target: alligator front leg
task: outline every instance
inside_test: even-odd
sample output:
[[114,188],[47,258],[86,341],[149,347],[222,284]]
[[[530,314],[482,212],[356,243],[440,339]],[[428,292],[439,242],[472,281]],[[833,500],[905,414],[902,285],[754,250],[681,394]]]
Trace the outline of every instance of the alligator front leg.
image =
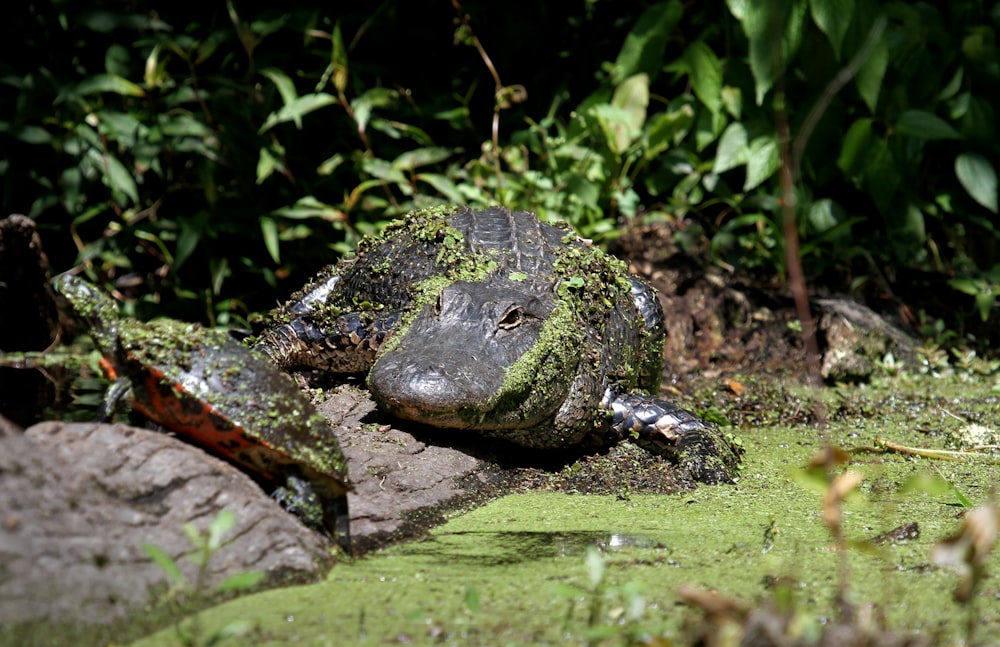
[[373,317],[370,313],[345,313],[320,324],[312,314],[296,318],[264,331],[252,344],[252,348],[264,354],[282,369],[299,367],[312,368],[337,373],[351,373],[367,371],[373,363],[377,351],[398,323],[400,313],[381,314]]
[[692,413],[669,402],[639,393],[622,393],[609,386],[601,403],[612,413],[612,433],[619,438],[627,438],[651,452],[668,457],[676,462],[695,480],[709,484],[732,483],[738,474],[740,450],[713,424],[707,422]]

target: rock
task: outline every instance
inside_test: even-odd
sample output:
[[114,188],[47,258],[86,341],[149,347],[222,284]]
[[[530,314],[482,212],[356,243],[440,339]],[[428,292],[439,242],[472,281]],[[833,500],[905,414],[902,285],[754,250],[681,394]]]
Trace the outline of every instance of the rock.
[[[108,623],[156,601],[156,592],[171,582],[144,550],[145,543],[157,546],[173,558],[191,582],[196,576],[196,565],[186,556],[192,549],[183,525],[192,524],[203,532],[222,509],[230,509],[237,519],[228,541],[209,561],[208,589],[234,574],[254,570],[266,573],[265,585],[318,577],[332,562],[329,542],[280,508],[251,478],[233,466],[165,433],[121,425],[43,422],[20,433],[15,425],[0,427],[0,575],[0,624],[41,620],[75,620],[85,623]],[[486,462],[452,447],[429,445],[406,431],[363,421],[376,407],[366,391],[346,385],[331,392],[318,408],[330,418],[349,463],[355,491],[350,494],[353,542],[357,553],[422,531],[441,518],[440,511],[453,508],[490,485]]]
[[427,521],[416,517],[421,513],[456,504],[479,491],[477,485],[486,484],[486,464],[481,460],[452,447],[427,444],[410,433],[387,425],[365,424],[364,419],[375,410],[375,405],[368,392],[352,386],[343,386],[331,392],[317,408],[331,421],[348,462],[351,481],[355,489],[349,496],[352,537],[356,553],[390,539],[397,539],[427,528]]
[[904,332],[867,307],[848,299],[828,298],[815,300],[815,304],[820,310],[818,325],[821,343],[823,347],[821,369],[822,377],[829,382],[864,382],[878,371],[887,354],[892,353],[895,361],[904,364],[912,362],[915,357],[916,342]]
[[323,572],[330,559],[327,541],[299,524],[242,472],[166,434],[121,425],[42,423],[29,428],[25,433],[0,437],[0,612],[0,624],[38,620],[73,620],[88,623],[106,623],[155,601],[150,589],[168,584],[167,574],[146,555],[143,544],[155,545],[172,557],[190,581],[194,581],[197,568],[187,556],[192,548],[183,528],[188,523],[203,531],[223,508],[233,511],[236,521],[227,541],[210,559],[206,582],[210,588],[233,574],[254,570],[263,571],[272,585],[290,578],[312,578]]

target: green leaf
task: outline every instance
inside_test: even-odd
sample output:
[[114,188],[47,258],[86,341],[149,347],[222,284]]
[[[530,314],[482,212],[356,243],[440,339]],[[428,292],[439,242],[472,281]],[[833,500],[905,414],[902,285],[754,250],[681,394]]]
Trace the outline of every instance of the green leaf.
[[341,95],[346,88],[348,79],[348,61],[340,27],[340,22],[338,21],[335,26],[332,38],[331,69],[331,74],[334,86]]
[[645,122],[649,101],[649,76],[644,73],[639,73],[626,79],[617,86],[611,100],[611,105],[621,111],[625,118],[625,125],[628,135],[628,144],[632,143],[639,135]]
[[861,173],[865,188],[871,196],[879,210],[884,214],[888,213],[895,197],[896,192],[901,182],[901,176],[899,172],[900,164],[893,154],[886,140],[873,138],[866,152]]
[[416,180],[424,182],[428,184],[432,187],[449,202],[456,204],[464,202],[463,197],[457,185],[448,177],[440,174],[428,173],[421,173],[416,176]]
[[[145,91],[138,85],[120,76],[108,74],[101,74],[89,78],[77,84],[75,88],[69,92],[70,95],[81,96],[108,92],[124,96],[145,97]],[[60,99],[64,98],[61,93]]]
[[781,165],[777,140],[774,136],[758,137],[750,143],[746,176],[743,189],[749,191],[758,186],[773,175]]
[[100,170],[104,178],[106,185],[114,191],[119,191],[124,194],[136,204],[139,202],[137,186],[133,177],[122,163],[116,158],[91,147],[87,152],[87,156]]
[[278,230],[276,222],[273,218],[262,216],[260,219],[260,224],[265,246],[269,254],[276,264],[280,262],[280,252]]
[[212,132],[211,128],[188,113],[177,113],[170,115],[162,115],[158,122],[162,133],[167,136],[178,137],[185,137],[204,138],[210,136]]
[[141,548],[161,570],[172,580],[179,585],[183,586],[187,586],[187,580],[174,560],[161,548],[152,544],[144,543]]
[[175,271],[183,265],[197,247],[201,237],[201,233],[200,229],[197,225],[197,220],[187,219],[182,219],[178,221],[181,225],[176,244],[176,248],[174,253],[173,270]]
[[830,41],[835,56],[839,61],[844,37],[850,24],[854,11],[854,0],[810,0],[810,7],[813,20]]
[[212,258],[209,263],[210,267],[210,275],[212,279],[212,286],[213,294],[220,295],[222,285],[225,279],[231,275],[228,258]]
[[652,160],[669,147],[680,143],[693,124],[695,115],[693,107],[689,104],[683,104],[676,110],[670,110],[658,113],[648,123],[644,133],[643,159]]
[[290,121],[294,122],[297,128],[301,129],[303,116],[313,111],[338,102],[335,96],[324,93],[318,93],[300,96],[277,111],[270,114],[262,127],[258,130],[258,134],[262,134],[277,124]]
[[742,93],[739,88],[726,86],[721,89],[720,95],[727,112],[734,118],[739,119],[742,111]]
[[36,126],[27,125],[19,128],[14,128],[12,134],[21,141],[30,144],[45,144],[50,142],[52,138],[49,132],[43,128]]
[[346,161],[346,157],[341,153],[335,153],[335,154],[321,163],[317,168],[317,174],[321,176],[327,176],[332,174],[342,163]]
[[722,64],[708,45],[701,40],[697,40],[684,52],[684,58],[690,70],[690,81],[695,94],[702,103],[712,112],[718,112],[723,105],[722,90]]
[[955,160],[955,173],[964,188],[974,200],[995,214],[998,210],[998,184],[997,173],[990,161],[976,153],[962,153]]
[[611,79],[612,83],[617,85],[621,81],[638,73],[645,73],[650,78],[655,78],[663,64],[664,53],[668,39],[683,15],[683,4],[678,0],[671,0],[652,5],[641,15],[627,36],[614,64]]
[[399,156],[392,162],[392,166],[398,169],[406,171],[411,171],[418,167],[435,164],[448,158],[452,153],[452,149],[441,147],[426,147],[405,152]]
[[302,220],[317,218],[333,223],[342,223],[345,217],[343,213],[335,207],[321,202],[311,195],[301,198],[292,206],[275,209],[271,214],[291,219]]
[[475,613],[478,611],[480,606],[478,590],[474,586],[470,586],[466,589],[465,600],[466,607],[470,612]]
[[807,219],[815,232],[820,233],[825,232],[837,226],[840,221],[837,213],[835,213],[836,205],[831,199],[822,199],[814,201],[810,206],[808,212]]
[[989,316],[997,300],[997,294],[993,293],[980,293],[975,296],[975,301],[981,317],[982,322],[986,322],[989,318]]
[[374,109],[392,105],[398,95],[397,91],[389,88],[382,88],[376,87],[365,92],[351,102],[351,105],[357,127],[360,132],[364,132],[367,128],[368,122]]
[[945,121],[930,112],[922,110],[907,110],[901,114],[895,128],[898,133],[921,139],[931,140],[961,139],[961,134]]
[[274,83],[282,99],[282,103],[286,105],[290,104],[296,100],[298,96],[294,83],[289,76],[282,71],[274,68],[265,68],[260,72]]
[[216,592],[239,591],[246,590],[252,588],[265,579],[266,575],[261,571],[246,571],[248,572],[239,573],[224,579],[216,588]]
[[628,131],[628,120],[623,111],[608,104],[593,106],[588,113],[596,125],[608,148],[613,154],[619,156],[627,149],[633,134]]
[[740,122],[734,122],[727,127],[720,137],[712,172],[718,174],[747,163],[749,156],[749,150],[746,129]]
[[840,155],[837,162],[838,166],[848,178],[852,178],[860,175],[867,161],[867,155],[873,141],[872,128],[872,120],[867,118],[861,118],[852,123],[843,140]]
[[755,97],[758,105],[762,105],[764,98],[778,76],[782,74],[784,66],[792,59],[801,42],[805,15],[808,8],[805,0],[759,3],[748,0],[727,0],[728,9],[740,23],[749,41],[749,62],[755,85]]
[[256,184],[260,185],[269,177],[271,176],[275,169],[281,167],[280,162],[274,158],[268,149],[265,147],[260,149],[258,162],[256,172]]
[[859,70],[855,80],[859,93],[871,112],[875,113],[878,100],[882,86],[889,59],[889,53],[888,38],[885,31],[874,47],[870,55]]

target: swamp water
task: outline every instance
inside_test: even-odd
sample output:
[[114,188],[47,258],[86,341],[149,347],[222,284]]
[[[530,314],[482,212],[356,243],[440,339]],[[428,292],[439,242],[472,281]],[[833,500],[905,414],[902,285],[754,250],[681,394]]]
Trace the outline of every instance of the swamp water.
[[[758,424],[737,429],[746,450],[740,483],[672,495],[590,496],[548,492],[515,493],[453,518],[424,537],[336,565],[323,582],[248,595],[177,620],[182,631],[200,642],[231,633],[222,645],[383,645],[387,644],[526,645],[626,644],[660,636],[670,639],[656,644],[683,644],[684,623],[701,616],[678,601],[677,588],[688,584],[754,605],[773,600],[797,612],[801,634],[817,633],[838,614],[837,595],[841,587],[858,613],[883,618],[890,629],[933,637],[935,644],[963,644],[969,612],[976,614],[975,644],[995,644],[1000,634],[1000,559],[994,552],[971,609],[952,600],[958,575],[931,565],[928,556],[933,544],[957,532],[965,506],[985,502],[999,479],[995,453],[982,452],[963,460],[934,460],[907,453],[876,451],[879,438],[910,447],[953,448],[951,436],[972,422],[996,431],[1000,400],[989,379],[892,379],[877,387],[848,387],[823,391],[828,420],[822,433],[815,425]],[[823,446],[824,440],[853,451],[847,468],[865,477],[857,491],[842,504],[843,530],[849,546],[838,547],[822,517],[824,484],[802,468]],[[177,627],[171,626],[133,644],[142,647],[179,644]],[[917,523],[919,534],[903,540],[869,541],[900,526]],[[773,402],[774,412],[797,403]]]

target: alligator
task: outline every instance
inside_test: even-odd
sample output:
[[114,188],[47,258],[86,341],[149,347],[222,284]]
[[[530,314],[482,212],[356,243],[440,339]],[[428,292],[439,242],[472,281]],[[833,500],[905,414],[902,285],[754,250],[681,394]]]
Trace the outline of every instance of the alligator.
[[338,373],[367,373],[367,385],[380,410],[396,417],[441,428],[468,430],[526,447],[544,449],[608,445],[626,439],[677,462],[690,478],[705,483],[731,483],[738,474],[739,444],[712,424],[658,396],[663,361],[664,317],[654,289],[627,271],[627,265],[577,235],[565,224],[545,224],[534,213],[503,208],[444,207],[415,211],[359,244],[354,255],[328,267],[272,314],[271,325],[249,342],[283,369],[306,368]]

